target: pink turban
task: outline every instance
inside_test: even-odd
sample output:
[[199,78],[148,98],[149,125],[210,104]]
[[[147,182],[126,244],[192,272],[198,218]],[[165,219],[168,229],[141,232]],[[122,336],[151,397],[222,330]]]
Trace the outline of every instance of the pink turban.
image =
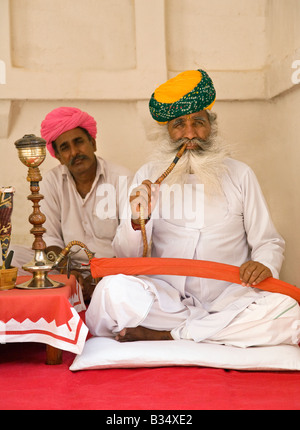
[[41,137],[46,140],[46,145],[49,152],[55,158],[55,152],[51,143],[56,140],[61,134],[74,128],[81,127],[88,131],[89,134],[94,138],[96,138],[97,130],[97,124],[93,117],[77,108],[69,107],[61,107],[55,109],[46,115],[45,119],[41,122]]

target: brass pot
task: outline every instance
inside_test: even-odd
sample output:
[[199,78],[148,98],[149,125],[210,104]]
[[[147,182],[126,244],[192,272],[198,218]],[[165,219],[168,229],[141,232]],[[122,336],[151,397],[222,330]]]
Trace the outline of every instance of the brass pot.
[[12,267],[8,269],[0,269],[0,290],[7,290],[12,289],[15,287],[17,276],[18,268],[14,267]]

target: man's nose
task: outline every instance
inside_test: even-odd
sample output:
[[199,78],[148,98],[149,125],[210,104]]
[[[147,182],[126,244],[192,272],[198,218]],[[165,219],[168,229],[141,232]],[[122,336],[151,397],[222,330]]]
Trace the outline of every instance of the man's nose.
[[183,138],[184,137],[185,138],[192,139],[197,137],[197,134],[192,122],[188,121],[187,121],[185,125],[184,132]]
[[78,154],[78,150],[76,146],[77,145],[71,144],[70,147],[70,152],[71,158],[73,158]]

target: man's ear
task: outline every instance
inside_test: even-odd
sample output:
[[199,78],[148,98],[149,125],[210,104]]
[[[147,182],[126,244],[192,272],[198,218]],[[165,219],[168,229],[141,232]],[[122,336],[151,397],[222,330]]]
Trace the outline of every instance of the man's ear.
[[62,161],[60,156],[56,150],[55,151],[55,157],[63,166],[64,163]]
[[92,145],[94,150],[95,153],[97,149],[97,147],[96,140],[93,138],[91,138]]
[[52,147],[54,151],[55,158],[59,160],[58,161],[62,164],[63,164],[61,160],[61,158],[59,154],[57,148],[56,143],[54,140],[52,143]]

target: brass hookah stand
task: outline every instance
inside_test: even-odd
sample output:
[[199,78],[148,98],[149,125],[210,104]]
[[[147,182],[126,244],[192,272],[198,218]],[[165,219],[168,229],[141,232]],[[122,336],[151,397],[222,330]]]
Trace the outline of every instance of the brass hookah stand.
[[23,269],[33,274],[32,279],[22,284],[17,285],[17,288],[30,289],[56,288],[65,285],[61,283],[48,278],[48,273],[53,267],[53,262],[49,261],[45,253],[46,244],[42,237],[46,230],[42,225],[46,220],[45,214],[41,214],[39,202],[44,198],[39,192],[40,189],[39,184],[42,178],[39,168],[46,156],[46,141],[34,135],[30,134],[16,141],[15,145],[18,151],[18,155],[21,162],[28,167],[28,172],[27,179],[30,183],[30,188],[31,194],[27,197],[33,204],[33,211],[29,218],[29,222],[34,226],[30,231],[34,236],[34,241],[32,245],[34,252],[34,257],[32,261],[24,265]]

